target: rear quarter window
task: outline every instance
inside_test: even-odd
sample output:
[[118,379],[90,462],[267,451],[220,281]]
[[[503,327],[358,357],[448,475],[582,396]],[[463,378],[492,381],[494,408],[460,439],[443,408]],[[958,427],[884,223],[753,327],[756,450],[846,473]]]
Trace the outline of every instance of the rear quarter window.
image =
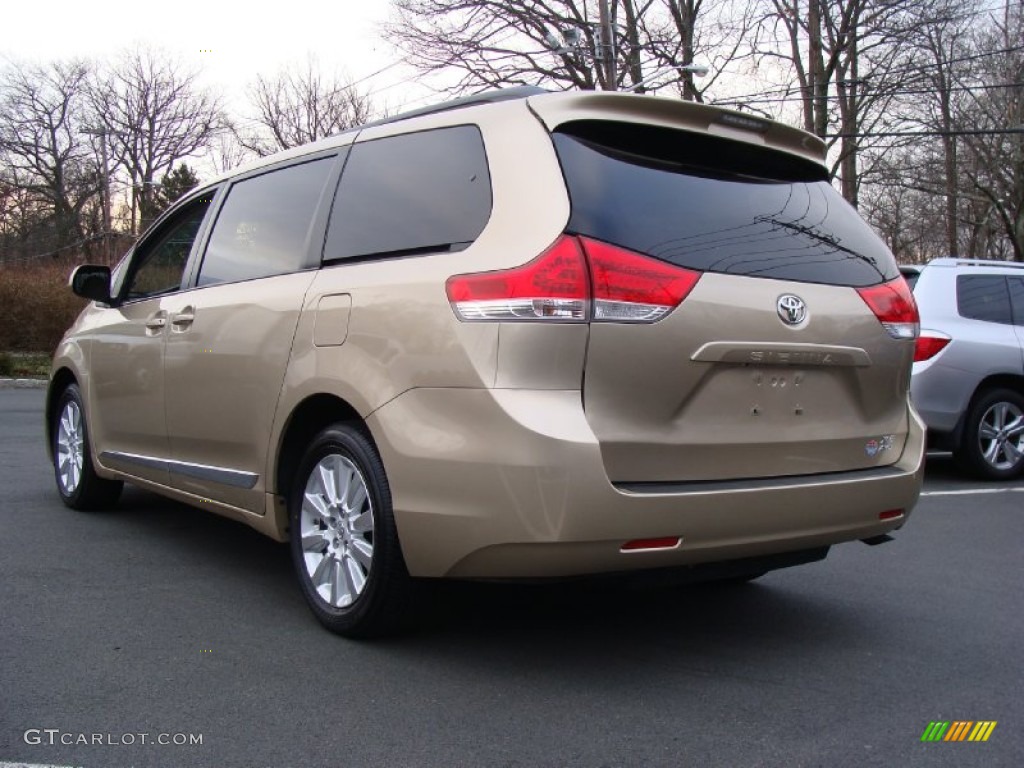
[[491,182],[481,133],[475,126],[456,126],[367,141],[352,148],[335,196],[324,253],[324,262],[348,259],[460,250],[474,242],[489,221],[492,204]]
[[705,134],[644,125],[602,121],[579,121],[560,127],[553,138],[569,190],[572,208],[569,230],[613,243],[690,269],[825,284],[867,286],[894,279],[900,272],[886,245],[832,187],[822,166],[795,156]]

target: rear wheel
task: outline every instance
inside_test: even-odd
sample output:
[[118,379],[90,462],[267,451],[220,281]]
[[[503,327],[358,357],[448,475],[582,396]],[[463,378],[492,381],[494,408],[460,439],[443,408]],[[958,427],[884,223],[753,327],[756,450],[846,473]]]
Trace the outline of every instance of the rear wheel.
[[407,615],[411,585],[402,556],[392,512],[390,490],[381,460],[371,442],[354,426],[338,423],[317,434],[302,460],[289,497],[290,538],[293,561],[304,596],[317,618],[329,630],[352,638],[378,635],[396,629]]
[[108,508],[116,504],[123,487],[123,482],[101,478],[96,474],[91,454],[89,436],[81,392],[76,384],[71,384],[62,392],[57,405],[57,418],[52,429],[52,451],[56,483],[62,499],[67,506],[80,510],[92,510]]
[[1007,389],[994,389],[983,394],[975,400],[968,412],[959,448],[956,452],[956,459],[964,469],[984,479],[1005,480],[1019,476],[1024,469],[1024,396],[1015,391]]

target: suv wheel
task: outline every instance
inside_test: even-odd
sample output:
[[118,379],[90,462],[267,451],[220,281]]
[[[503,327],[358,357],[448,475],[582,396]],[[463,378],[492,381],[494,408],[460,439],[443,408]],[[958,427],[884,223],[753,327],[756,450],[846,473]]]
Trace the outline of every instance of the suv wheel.
[[77,384],[71,384],[62,392],[57,405],[57,417],[52,429],[52,451],[56,483],[63,502],[71,508],[81,510],[92,510],[110,507],[117,502],[123,487],[123,482],[101,478],[96,474],[91,456],[89,436],[81,394]]
[[974,402],[969,410],[960,446],[955,456],[965,469],[985,479],[1002,480],[1017,477],[1024,468],[1024,396],[1014,391],[1006,389],[997,389],[985,393]]
[[292,557],[304,595],[318,620],[331,631],[354,638],[381,634],[395,628],[404,617],[411,585],[402,556],[392,513],[389,485],[377,450],[359,430],[347,424],[338,424],[321,431],[303,456],[289,499],[290,538]]

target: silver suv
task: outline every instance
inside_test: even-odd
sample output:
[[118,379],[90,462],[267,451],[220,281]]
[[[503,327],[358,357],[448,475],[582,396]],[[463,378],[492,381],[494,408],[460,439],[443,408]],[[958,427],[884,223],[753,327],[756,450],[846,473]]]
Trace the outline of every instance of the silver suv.
[[940,258],[920,268],[904,268],[903,273],[912,286],[920,309],[921,332],[915,353],[912,380],[912,400],[929,428],[929,446],[953,451],[959,464],[972,473],[986,479],[1009,479],[1019,476],[1024,468],[1024,356],[1021,349],[1024,336],[1024,265],[1001,261]]

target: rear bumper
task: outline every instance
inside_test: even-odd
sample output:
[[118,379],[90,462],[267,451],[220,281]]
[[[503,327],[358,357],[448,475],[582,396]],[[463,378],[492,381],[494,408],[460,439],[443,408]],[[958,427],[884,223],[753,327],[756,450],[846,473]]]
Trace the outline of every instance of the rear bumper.
[[[616,488],[606,477],[597,441],[585,418],[579,390],[416,389],[406,392],[371,415],[368,420],[389,477],[396,520],[407,565],[414,576],[476,578],[541,578],[680,566],[742,559],[815,548],[883,534],[901,526],[918,498],[923,475],[924,426],[911,408],[911,427],[902,456],[892,467],[857,472],[756,481]],[[621,552],[626,540],[681,536],[680,546],[670,550]],[[879,513],[894,509],[906,510],[903,516],[881,522]]]
[[946,433],[954,431],[967,407],[974,392],[980,382],[978,373],[942,365],[940,360],[914,364],[911,380],[911,395],[913,403],[928,429]]

